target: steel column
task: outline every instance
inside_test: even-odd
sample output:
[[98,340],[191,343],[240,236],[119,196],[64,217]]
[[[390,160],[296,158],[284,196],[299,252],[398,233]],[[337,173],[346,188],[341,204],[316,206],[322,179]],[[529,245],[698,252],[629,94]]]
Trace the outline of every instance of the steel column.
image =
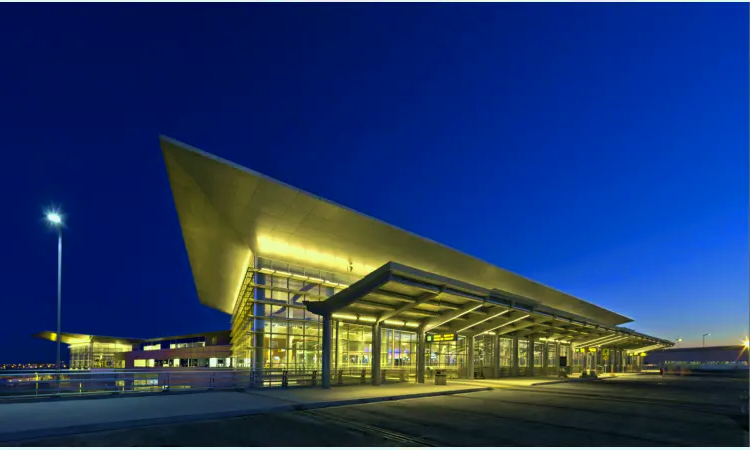
[[332,321],[330,313],[322,316],[323,325],[322,354],[322,387],[326,389],[330,388],[331,376],[332,344],[331,340],[332,328]]
[[382,329],[379,321],[372,326],[372,359],[371,364],[372,380],[372,384],[376,386],[381,384],[381,343],[382,335],[381,331]]
[[466,378],[470,380],[474,379],[474,336],[466,336],[467,342],[467,374]]
[[530,356],[527,358],[528,376],[534,376],[535,360],[534,362],[535,356],[535,340],[531,337],[527,342],[527,354]]
[[417,378],[417,383],[425,383],[426,349],[426,334],[424,328],[420,328],[417,332]]
[[494,375],[495,379],[500,377],[500,372],[501,368],[500,363],[500,344],[501,340],[500,335],[495,335],[493,357]]

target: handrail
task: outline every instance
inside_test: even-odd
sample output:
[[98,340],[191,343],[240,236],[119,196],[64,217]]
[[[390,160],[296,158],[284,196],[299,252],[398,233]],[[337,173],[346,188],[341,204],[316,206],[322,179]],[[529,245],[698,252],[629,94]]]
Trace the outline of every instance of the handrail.
[[[164,370],[147,368],[143,369],[121,369],[82,371],[67,370],[58,372],[54,370],[40,371],[0,371],[0,401],[52,397],[79,397],[97,395],[119,395],[182,391],[201,391],[219,389],[245,389],[269,387],[318,386],[322,384],[322,371],[317,369],[277,368],[251,369],[234,369]],[[369,383],[372,379],[372,371],[367,367],[346,367],[331,370],[331,384],[356,384]],[[381,373],[382,382],[405,381],[414,376],[413,368],[382,368]]]

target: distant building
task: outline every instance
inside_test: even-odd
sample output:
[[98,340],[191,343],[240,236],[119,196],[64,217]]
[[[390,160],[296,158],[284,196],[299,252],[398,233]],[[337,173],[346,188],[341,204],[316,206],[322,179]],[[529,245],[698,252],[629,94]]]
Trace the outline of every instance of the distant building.
[[[205,367],[224,368],[232,367],[230,331],[221,331],[159,338],[145,339],[125,338],[67,333],[61,333],[61,341],[69,346],[70,353],[71,369],[76,370],[115,368],[197,368]],[[57,337],[55,332],[45,331],[34,336],[55,342]]]
[[748,348],[744,345],[732,345],[730,346],[718,346],[686,348],[675,348],[651,351],[645,358],[644,363],[648,365],[665,366],[681,366],[685,367],[690,366],[735,366],[748,367]]

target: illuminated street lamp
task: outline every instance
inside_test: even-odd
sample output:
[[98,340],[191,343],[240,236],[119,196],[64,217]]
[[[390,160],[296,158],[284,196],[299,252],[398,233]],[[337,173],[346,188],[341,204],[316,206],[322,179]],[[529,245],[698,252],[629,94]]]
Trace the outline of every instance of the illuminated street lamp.
[[674,347],[678,347],[680,342],[682,342],[683,339],[679,337],[677,338],[676,339],[676,346]]
[[710,336],[710,333],[705,333],[707,334],[703,334],[703,347],[705,347],[705,338],[706,336]]
[[63,227],[62,217],[60,213],[56,211],[49,211],[46,216],[47,219],[50,224],[58,230],[58,260],[57,283],[57,331],[56,335],[57,349],[56,367],[58,372],[58,392],[60,387],[59,379],[61,367],[61,294],[61,271],[62,255],[62,225]]

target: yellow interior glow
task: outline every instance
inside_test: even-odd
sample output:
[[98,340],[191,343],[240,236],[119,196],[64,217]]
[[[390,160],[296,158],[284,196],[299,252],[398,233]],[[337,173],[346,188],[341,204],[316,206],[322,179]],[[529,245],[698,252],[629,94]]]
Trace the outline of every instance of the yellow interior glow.
[[334,318],[350,320],[357,320],[357,317],[352,315],[342,314],[332,314],[333,319]]
[[[316,267],[329,270],[333,272],[347,272],[350,265],[350,259],[320,252],[316,250],[295,245],[273,239],[267,236],[258,236],[257,240],[258,250],[259,254],[269,258],[292,262],[296,261],[301,264],[311,267]],[[363,276],[375,270],[375,268],[361,263],[356,263],[352,265],[352,274],[356,276]]]

